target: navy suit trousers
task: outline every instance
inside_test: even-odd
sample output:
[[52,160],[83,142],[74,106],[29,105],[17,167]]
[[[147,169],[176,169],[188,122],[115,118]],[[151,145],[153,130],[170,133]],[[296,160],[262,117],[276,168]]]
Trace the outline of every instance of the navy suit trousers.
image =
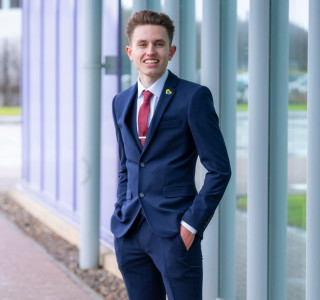
[[201,240],[197,235],[191,247],[188,252],[180,235],[170,238],[162,238],[154,234],[144,217],[140,215],[131,229],[122,238],[115,238],[115,247],[118,265],[124,279],[128,294],[130,300],[165,300],[167,295],[169,300],[202,300],[202,263]]

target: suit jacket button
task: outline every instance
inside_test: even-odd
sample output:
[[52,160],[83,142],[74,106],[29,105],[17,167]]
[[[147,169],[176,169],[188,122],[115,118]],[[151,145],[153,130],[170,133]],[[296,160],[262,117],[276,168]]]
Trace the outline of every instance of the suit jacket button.
[[145,165],[142,161],[140,164],[140,167],[144,168],[145,166]]
[[144,193],[139,193],[139,197],[142,198],[145,196]]

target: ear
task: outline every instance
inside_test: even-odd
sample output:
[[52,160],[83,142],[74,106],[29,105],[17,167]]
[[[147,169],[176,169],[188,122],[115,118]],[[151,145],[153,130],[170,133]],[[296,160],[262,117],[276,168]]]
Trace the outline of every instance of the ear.
[[176,47],[177,46],[174,45],[170,46],[169,53],[169,60],[170,62],[173,57],[176,51]]
[[132,47],[130,46],[126,46],[126,52],[130,60],[133,61],[132,52]]

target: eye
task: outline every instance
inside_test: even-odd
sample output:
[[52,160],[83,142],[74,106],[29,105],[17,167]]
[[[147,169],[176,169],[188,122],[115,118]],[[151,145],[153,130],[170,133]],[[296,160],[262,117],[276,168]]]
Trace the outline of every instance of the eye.
[[157,47],[163,47],[164,45],[164,43],[162,42],[158,42],[154,45]]
[[138,46],[141,47],[146,47],[146,43],[139,43]]

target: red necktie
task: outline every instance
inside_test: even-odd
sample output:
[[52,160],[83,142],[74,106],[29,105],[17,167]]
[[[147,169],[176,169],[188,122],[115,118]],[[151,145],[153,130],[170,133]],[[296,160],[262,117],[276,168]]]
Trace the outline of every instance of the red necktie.
[[140,107],[138,117],[138,133],[140,142],[143,147],[144,145],[147,134],[148,128],[148,117],[150,109],[150,101],[153,95],[152,92],[148,91],[143,91],[144,99],[143,103]]

